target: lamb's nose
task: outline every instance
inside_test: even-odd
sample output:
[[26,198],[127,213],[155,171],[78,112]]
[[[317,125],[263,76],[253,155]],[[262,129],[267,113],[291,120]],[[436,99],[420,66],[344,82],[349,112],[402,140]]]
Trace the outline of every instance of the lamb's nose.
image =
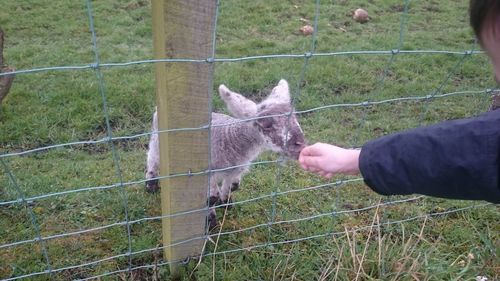
[[306,142],[302,141],[298,141],[294,143],[294,145],[297,149],[301,150],[306,146]]

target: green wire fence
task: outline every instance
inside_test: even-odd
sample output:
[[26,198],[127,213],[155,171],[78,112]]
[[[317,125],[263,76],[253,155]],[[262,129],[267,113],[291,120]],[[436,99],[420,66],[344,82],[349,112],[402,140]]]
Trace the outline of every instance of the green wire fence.
[[[212,36],[214,55],[205,59],[178,58],[174,59],[150,59],[113,63],[103,62],[100,56],[94,24],[92,1],[86,0],[86,4],[94,57],[94,61],[89,64],[66,66],[56,66],[17,70],[14,73],[20,76],[43,72],[55,72],[93,70],[95,74],[99,92],[102,99],[102,111],[105,122],[106,136],[100,139],[53,144],[30,149],[14,151],[3,151],[0,155],[1,166],[10,184],[15,190],[17,199],[11,200],[0,199],[0,208],[12,206],[23,206],[28,212],[35,234],[33,238],[0,244],[0,251],[25,245],[38,245],[42,252],[45,270],[26,273],[14,276],[0,276],[1,280],[27,280],[37,277],[55,278],[58,273],[80,268],[93,267],[105,262],[121,259],[127,259],[127,266],[114,271],[96,272],[79,280],[89,280],[131,272],[141,269],[150,269],[175,263],[186,263],[190,260],[174,261],[162,261],[152,264],[134,265],[132,261],[134,256],[152,253],[156,251],[196,240],[224,239],[232,235],[258,229],[267,229],[268,234],[265,242],[252,245],[218,249],[213,252],[207,251],[199,253],[199,258],[242,252],[260,248],[293,243],[345,234],[346,232],[331,231],[305,237],[275,241],[271,237],[272,227],[281,224],[290,224],[324,218],[352,215],[381,207],[422,201],[424,196],[414,196],[402,199],[395,199],[364,207],[347,210],[337,210],[286,220],[279,220],[276,215],[276,203],[279,198],[288,196],[292,193],[303,193],[322,189],[333,190],[352,183],[362,182],[362,178],[337,180],[333,182],[297,189],[281,191],[283,159],[252,162],[250,166],[276,165],[277,169],[274,187],[271,193],[232,203],[222,204],[216,208],[241,205],[266,199],[271,200],[269,221],[241,229],[216,233],[207,233],[203,236],[172,244],[134,251],[132,245],[132,226],[145,222],[165,219],[202,211],[208,211],[210,207],[160,216],[147,216],[134,220],[129,217],[130,207],[125,190],[132,185],[144,184],[146,180],[125,181],[122,172],[122,164],[116,142],[147,137],[155,132],[147,132],[125,136],[114,136],[110,120],[107,94],[105,88],[106,79],[102,70],[110,68],[124,68],[136,65],[163,63],[195,63],[204,64],[239,63],[249,61],[299,59],[303,60],[298,79],[295,84],[292,101],[296,101],[300,96],[310,62],[316,58],[361,55],[388,56],[387,61],[375,85],[374,93],[380,92],[390,70],[399,56],[419,54],[459,56],[460,58],[434,91],[422,96],[411,96],[380,100],[375,100],[373,95],[361,102],[329,104],[294,112],[299,115],[337,108],[362,108],[358,129],[351,142],[353,147],[360,146],[360,133],[367,120],[367,107],[372,106],[413,101],[421,101],[423,109],[418,119],[421,125],[432,101],[454,96],[489,96],[496,92],[494,88],[474,91],[468,90],[446,93],[441,92],[456,71],[472,56],[481,55],[474,42],[469,50],[459,51],[425,50],[409,50],[403,49],[405,30],[408,21],[410,0],[403,0],[404,9],[401,14],[399,40],[392,50],[380,50],[333,52],[316,52],[318,21],[321,16],[321,0],[315,0],[314,28],[309,50],[302,54],[285,54],[250,56],[227,58],[215,56],[217,28]],[[82,145],[97,145],[106,143],[110,148],[117,181],[109,185],[86,187],[77,187],[64,191],[56,191],[34,196],[27,196],[20,187],[16,176],[8,162],[11,158],[27,156],[56,149],[65,149]],[[41,235],[39,221],[33,209],[33,203],[44,200],[64,199],[66,195],[118,189],[124,213],[121,221],[100,226],[46,236]],[[124,228],[127,239],[127,248],[123,253],[64,267],[55,267],[53,258],[49,258],[48,241],[97,232],[116,227]],[[378,224],[362,226],[351,231],[358,231],[375,227],[383,227],[436,216],[441,216],[490,205],[485,202],[468,206],[419,215],[399,220],[386,219]],[[218,170],[207,170],[165,175],[160,175],[157,179],[194,176],[231,169],[236,167],[228,167]],[[194,128],[174,128],[157,132],[163,134],[181,131],[193,131],[209,129],[213,125],[208,124]],[[217,12],[213,15],[217,23],[220,4],[217,0]],[[246,122],[251,118],[237,122]],[[9,75],[1,72],[0,76]]]

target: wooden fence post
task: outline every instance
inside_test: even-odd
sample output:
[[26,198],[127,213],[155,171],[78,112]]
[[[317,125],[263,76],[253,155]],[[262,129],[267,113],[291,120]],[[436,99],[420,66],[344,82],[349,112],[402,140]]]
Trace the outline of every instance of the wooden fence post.
[[[165,58],[206,59],[212,56],[213,37],[216,6],[216,0],[152,0],[154,56],[156,59]],[[178,128],[194,128],[209,124],[209,90],[213,64],[203,63],[170,62],[168,63],[156,63],[156,87],[159,130]],[[205,171],[208,167],[209,151],[208,128],[203,130],[160,133],[159,137],[160,149],[160,176],[182,173]],[[205,235],[206,210],[163,219],[162,224],[164,252],[166,260],[176,262],[170,265],[171,273],[174,278],[179,274],[177,261],[200,255],[203,247],[204,239],[200,239],[170,247],[170,245]],[[208,174],[167,178],[160,181],[161,191],[162,214],[165,215],[205,208],[207,203]]]

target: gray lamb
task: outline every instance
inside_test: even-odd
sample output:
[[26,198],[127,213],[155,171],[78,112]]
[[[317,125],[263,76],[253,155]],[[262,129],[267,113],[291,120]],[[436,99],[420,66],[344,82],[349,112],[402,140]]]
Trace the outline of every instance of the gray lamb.
[[[282,79],[267,98],[258,104],[237,93],[231,91],[224,85],[220,85],[219,94],[226,104],[229,112],[233,116],[217,113],[212,113],[211,142],[211,170],[223,169],[225,170],[212,173],[210,184],[210,206],[220,202],[225,203],[230,202],[230,192],[238,189],[243,174],[249,170],[250,164],[261,152],[269,150],[277,152],[290,158],[297,159],[302,149],[306,144],[302,130],[296,118],[291,102],[288,83]],[[158,134],[152,134],[149,145],[146,174],[146,190],[153,193],[159,189],[158,181],[159,171],[159,153]],[[158,132],[157,112],[155,112],[153,118],[152,132]],[[216,223],[215,211],[212,207],[210,214],[210,226],[214,227]],[[239,166],[232,169],[225,168]]]

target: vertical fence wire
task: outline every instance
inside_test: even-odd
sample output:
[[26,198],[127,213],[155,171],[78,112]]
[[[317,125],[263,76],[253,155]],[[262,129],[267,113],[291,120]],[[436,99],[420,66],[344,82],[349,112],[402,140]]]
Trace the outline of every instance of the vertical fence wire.
[[[385,66],[381,75],[377,81],[373,92],[367,100],[366,104],[362,108],[362,113],[361,119],[354,137],[352,144],[353,147],[361,147],[363,143],[360,143],[361,133],[364,128],[366,124],[369,108],[368,108],[370,103],[382,90],[385,81],[392,66],[396,59],[396,55],[398,55],[403,46],[405,33],[406,25],[409,15],[409,8],[410,0],[404,0],[404,8],[400,20],[399,32],[399,36],[396,48],[391,50],[391,54]],[[385,271],[385,265],[383,260],[380,269],[383,274]],[[381,221],[387,221],[385,216],[385,212],[382,212]],[[390,196],[388,202],[393,201]]]
[[[320,0],[316,0],[315,2],[313,31],[311,41],[311,45],[309,51],[304,54],[304,61],[301,69],[300,76],[297,82],[296,91],[292,91],[291,97],[290,98],[292,111],[295,109],[295,101],[300,95],[301,89],[303,84],[305,80],[305,76],[310,60],[313,56],[316,49],[316,41],[318,30],[318,26],[320,11]],[[268,232],[267,243],[271,243],[272,239],[271,236],[272,232],[271,228],[275,221],[276,217],[276,204],[277,206],[276,198],[276,194],[280,191],[279,187],[282,181],[281,181],[283,170],[282,170],[284,159],[282,158],[277,164],[277,173],[274,188],[271,194],[272,201],[271,204],[271,216],[268,222]],[[287,121],[285,131],[285,145],[288,141],[291,117],[295,112],[289,112],[287,115]]]
[[352,141],[352,147],[360,147],[361,145],[360,140],[361,132],[364,128],[366,124],[366,120],[368,113],[368,109],[369,103],[373,100],[373,96],[377,96],[381,91],[383,87],[386,78],[395,60],[396,56],[400,51],[403,46],[405,25],[408,17],[408,12],[410,0],[404,0],[404,7],[400,22],[399,37],[398,43],[395,49],[391,50],[391,54],[384,68],[382,73],[376,83],[373,93],[367,100],[366,104],[362,109],[362,114],[361,119],[356,132]]
[[451,69],[436,89],[430,94],[426,96],[426,99],[423,104],[423,108],[419,116],[418,121],[418,126],[422,126],[426,114],[427,114],[429,106],[430,101],[438,94],[441,93],[442,90],[447,84],[453,75],[463,64],[468,57],[474,52],[474,48],[476,47],[476,41],[474,40],[473,44],[472,42],[471,50],[466,50],[463,55]]
[[[220,0],[216,0],[216,6],[212,30],[213,30],[212,37],[212,44],[211,57],[207,59],[207,62],[211,64],[209,72],[209,88],[207,89],[208,93],[208,108],[209,106],[208,115],[208,167],[207,174],[208,172],[207,181],[207,200],[206,204],[207,208],[205,224],[205,232],[209,233],[210,229],[210,225],[209,221],[210,217],[210,199],[212,195],[211,192],[211,183],[213,175],[212,172],[212,148],[211,144],[212,138],[212,122],[213,100],[213,91],[212,93],[213,84],[214,70],[215,66],[214,61],[216,56],[217,24],[220,12]],[[208,240],[208,235],[205,239],[203,249],[199,256],[203,255],[203,251]]]
[[22,204],[25,208],[30,218],[31,224],[34,229],[36,237],[34,241],[37,241],[40,246],[42,250],[43,257],[45,261],[47,268],[45,272],[49,274],[50,280],[53,277],[50,259],[49,257],[48,248],[45,242],[42,238],[41,233],[40,226],[37,220],[34,212],[31,206],[26,200],[23,192],[18,184],[17,180],[10,168],[4,159],[0,157],[0,161],[5,171],[8,176],[11,183],[14,187]]
[[95,58],[95,71],[98,81],[99,91],[102,99],[103,113],[105,118],[106,128],[106,133],[109,146],[111,147],[116,176],[119,182],[118,188],[123,201],[124,215],[125,216],[128,251],[126,254],[128,259],[128,272],[130,273],[132,266],[132,258],[131,254],[132,250],[131,229],[129,221],[129,209],[127,196],[123,182],[123,176],[121,171],[119,155],[114,143],[113,138],[112,128],[110,124],[110,119],[104,82],[104,78],[99,65],[100,63],[99,52],[93,17],[92,5],[91,0],[87,0],[86,3],[90,29],[92,38],[92,45]]

